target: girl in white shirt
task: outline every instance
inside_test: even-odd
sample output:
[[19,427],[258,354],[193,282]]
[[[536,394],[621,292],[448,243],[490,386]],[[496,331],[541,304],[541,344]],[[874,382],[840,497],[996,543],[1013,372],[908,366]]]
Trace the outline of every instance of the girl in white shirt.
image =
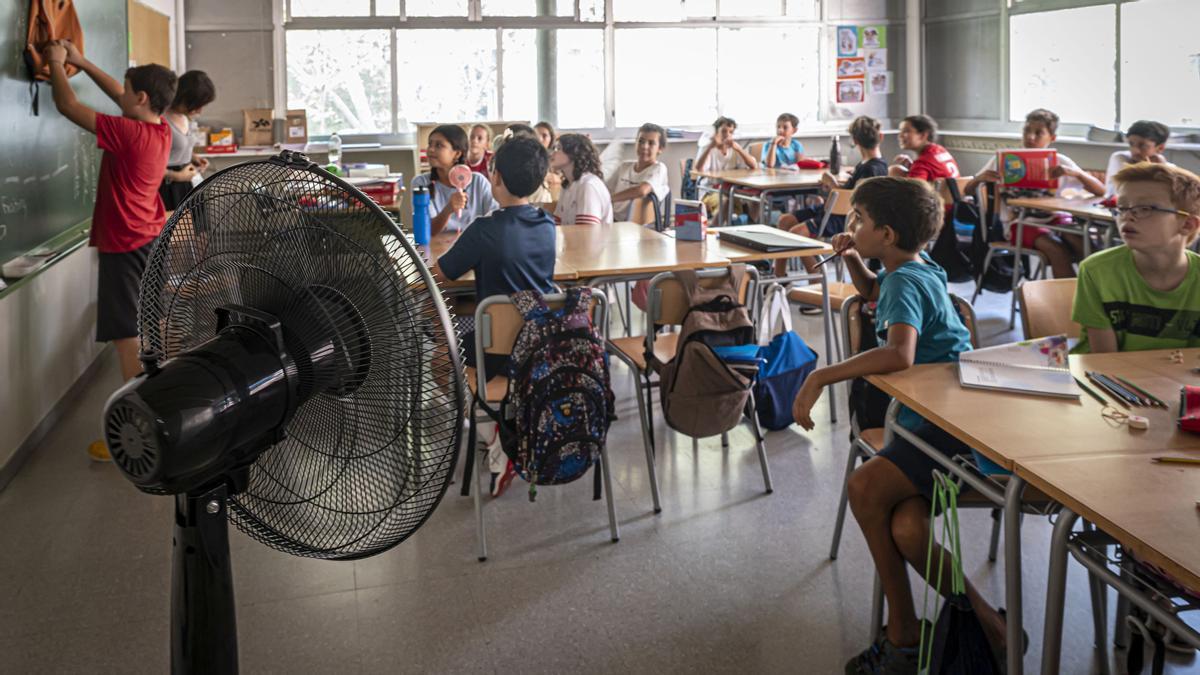
[[558,138],[551,156],[551,168],[563,174],[563,189],[554,214],[558,224],[611,224],[613,220],[612,199],[604,181],[598,152],[591,140],[580,134],[563,134]]
[[1114,152],[1110,157],[1106,173],[1106,198],[1115,195],[1116,188],[1112,177],[1127,165],[1142,162],[1149,162],[1171,164],[1165,160],[1164,153],[1171,129],[1166,125],[1155,121],[1141,120],[1132,124],[1126,133],[1129,150]]
[[665,130],[661,126],[651,123],[645,123],[639,128],[636,139],[637,160],[623,163],[611,186],[614,216],[618,221],[643,220],[642,213],[635,213],[635,205],[639,205],[652,194],[662,203],[669,192],[668,170],[665,164],[658,160],[667,142]]

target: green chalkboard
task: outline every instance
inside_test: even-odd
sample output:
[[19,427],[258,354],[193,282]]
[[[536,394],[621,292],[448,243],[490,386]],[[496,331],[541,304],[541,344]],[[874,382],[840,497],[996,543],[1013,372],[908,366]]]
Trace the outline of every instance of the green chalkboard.
[[[40,116],[32,115],[31,96],[22,56],[27,35],[29,0],[2,0],[0,8],[0,36],[0,263],[36,248],[91,219],[100,155],[93,135],[78,128],[55,111],[48,82],[39,85]],[[85,56],[119,79],[128,65],[126,0],[85,0],[74,2],[84,33]],[[119,110],[85,74],[78,74],[70,80],[80,100],[99,111],[119,115]]]

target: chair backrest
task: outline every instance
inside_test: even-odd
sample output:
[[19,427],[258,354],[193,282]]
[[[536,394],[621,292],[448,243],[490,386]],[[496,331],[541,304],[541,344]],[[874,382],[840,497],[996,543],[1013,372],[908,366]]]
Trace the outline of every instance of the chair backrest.
[[[653,325],[680,325],[689,309],[686,297],[682,285],[672,272],[667,272],[655,276],[650,282],[648,293],[649,298],[647,320],[650,325],[646,334],[653,336]],[[738,302],[748,306],[753,304],[747,300],[756,297],[750,293],[758,284],[757,270],[752,266],[746,266],[746,273],[738,290]],[[700,286],[707,288],[714,287],[729,277],[729,271],[726,267],[722,269],[702,270],[698,273]],[[751,317],[757,313],[751,307]]]
[[1076,286],[1076,279],[1072,278],[1027,281],[1018,288],[1018,298],[1024,335],[1028,339],[1064,334],[1072,337],[1081,335],[1081,326],[1070,319]]
[[951,292],[950,297],[952,302],[955,306],[965,326],[969,330],[972,347],[979,348],[980,344],[978,335],[976,315],[973,306],[965,299]]
[[[476,349],[479,357],[483,354],[511,355],[517,337],[524,324],[524,318],[507,295],[494,295],[486,298],[479,302],[475,311],[475,335],[476,345],[466,345],[467,348]],[[607,319],[604,293],[598,289],[592,289],[591,317],[594,325],[603,328]],[[546,304],[553,309],[561,308],[566,298],[566,293],[557,293],[543,295]],[[478,372],[484,377],[484,358],[477,358]],[[486,383],[485,376],[482,383]]]
[[680,158],[680,194],[682,199],[690,199],[694,200],[698,198],[697,191],[697,181],[691,174],[695,158],[689,157]]
[[844,300],[840,311],[842,326],[843,354],[848,358],[862,351],[861,330],[862,317],[861,311],[865,301],[863,297],[857,294],[851,296]]
[[746,147],[747,153],[757,160],[762,156],[762,151],[767,141],[752,142]]
[[[940,179],[936,181],[938,193],[944,204],[948,205],[953,202],[952,196],[950,191],[945,182],[952,179]],[[965,197],[970,195],[964,194],[964,190],[973,178],[970,176],[954,178],[958,187],[959,194]]]
[[831,190],[826,200],[825,207],[826,215],[843,216],[848,216],[852,211],[851,199],[852,201],[853,190],[838,188]]

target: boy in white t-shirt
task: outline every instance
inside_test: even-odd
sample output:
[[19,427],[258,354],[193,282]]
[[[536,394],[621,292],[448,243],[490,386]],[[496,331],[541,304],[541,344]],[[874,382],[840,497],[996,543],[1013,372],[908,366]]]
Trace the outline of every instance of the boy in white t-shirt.
[[637,159],[623,163],[610,186],[614,219],[618,221],[635,221],[650,225],[654,223],[644,221],[652,216],[648,210],[643,210],[644,200],[652,194],[661,202],[669,192],[669,181],[667,166],[658,160],[667,142],[666,133],[661,126],[647,122],[638,129],[636,140]]
[[1116,196],[1116,186],[1113,179],[1115,175],[1127,165],[1145,162],[1171,164],[1165,160],[1164,152],[1170,133],[1169,126],[1155,121],[1139,120],[1131,125],[1126,133],[1126,139],[1130,150],[1114,152],[1110,157],[1106,173],[1106,197]]
[[[1049,262],[1055,278],[1075,277],[1073,261],[1077,254],[1082,252],[1082,238],[1078,235],[1064,233],[1060,235],[1049,229],[1030,225],[1028,221],[1038,221],[1053,224],[1070,223],[1071,215],[1063,213],[1036,212],[1027,216],[1026,222],[1022,227],[1022,248],[1041,252]],[[1104,185],[1095,177],[1080,168],[1073,160],[1060,152],[1057,155],[1057,165],[1050,174],[1059,180],[1057,190],[1005,190],[1005,196],[1042,197],[1050,196],[1065,197],[1085,191],[1097,196],[1104,195]],[[1059,117],[1050,110],[1036,109],[1027,114],[1023,130],[1023,147],[1029,149],[1044,149],[1055,141]],[[998,183],[1000,179],[994,155],[980,172],[967,185],[964,192],[971,195],[982,182]],[[1016,243],[1015,211],[1005,206],[1000,210],[1000,216],[1005,225],[1009,243]]]
[[[752,169],[757,167],[757,160],[738,143],[734,139],[734,133],[738,124],[732,119],[721,115],[713,124],[714,133],[693,164],[694,171],[709,173],[741,169]],[[705,192],[702,200],[711,218],[719,203],[719,195],[715,192]],[[702,187],[717,188],[718,182],[708,178],[701,178],[698,183]]]
[[580,224],[611,224],[613,220],[613,206],[609,190],[605,183],[597,149],[589,138],[581,134],[562,134],[554,143],[550,161],[551,169],[563,175],[563,188],[554,211],[556,222],[561,225]]

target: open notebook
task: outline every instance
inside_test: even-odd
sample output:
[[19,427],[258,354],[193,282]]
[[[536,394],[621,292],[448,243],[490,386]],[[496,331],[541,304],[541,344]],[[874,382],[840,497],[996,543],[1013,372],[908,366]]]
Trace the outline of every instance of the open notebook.
[[1069,368],[1067,356],[1069,349],[1068,338],[1064,335],[1019,342],[962,353],[959,360],[959,374],[960,384],[965,387],[989,389],[1078,399],[1080,394]]

